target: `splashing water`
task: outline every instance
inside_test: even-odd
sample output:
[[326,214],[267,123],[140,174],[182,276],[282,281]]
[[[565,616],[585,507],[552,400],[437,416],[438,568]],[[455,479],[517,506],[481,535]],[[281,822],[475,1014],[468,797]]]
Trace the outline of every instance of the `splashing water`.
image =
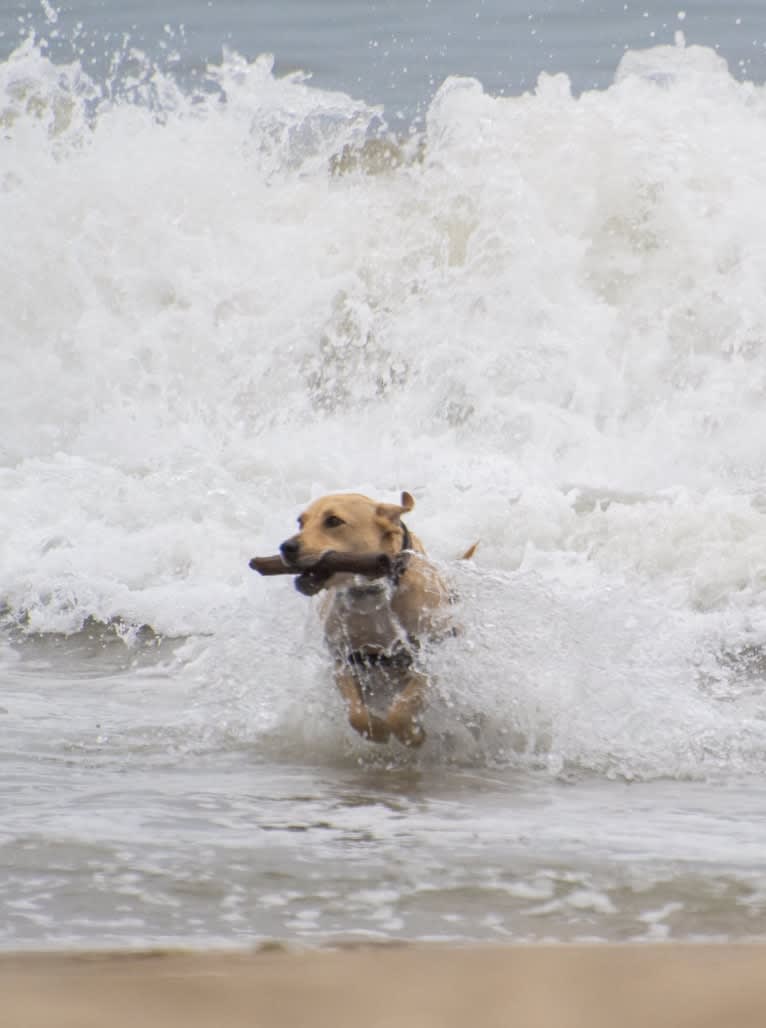
[[[508,99],[489,97],[475,79],[448,78],[431,103],[422,137],[387,137],[380,109],[311,87],[299,74],[276,79],[268,57],[249,63],[232,51],[192,87],[130,52],[131,70],[99,85],[77,63],[53,65],[31,39],[0,66],[1,381],[0,579],[5,622],[29,633],[78,633],[87,622],[149,627],[160,636],[187,637],[176,673],[189,683],[207,732],[236,706],[234,733],[286,752],[337,753],[343,733],[334,707],[327,716],[328,673],[314,616],[286,584],[253,580],[247,558],[274,550],[309,497],[349,487],[386,498],[405,487],[418,497],[412,524],[461,591],[462,639],[426,656],[440,684],[427,760],[507,761],[636,777],[696,775],[714,769],[763,770],[766,751],[764,691],[766,495],[764,414],[766,98],[762,87],[736,81],[713,51],[680,45],[626,55],[611,88],[574,97],[564,76],[541,76],[535,92]],[[475,567],[453,567],[453,556],[480,538]],[[311,728],[297,712],[316,712]]]

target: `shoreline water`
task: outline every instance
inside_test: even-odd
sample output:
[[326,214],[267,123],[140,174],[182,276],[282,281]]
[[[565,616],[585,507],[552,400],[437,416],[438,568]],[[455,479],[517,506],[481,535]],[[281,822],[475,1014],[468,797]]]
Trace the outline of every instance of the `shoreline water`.
[[141,1023],[144,1028],[193,1028],[214,1023],[219,1028],[258,1024],[270,1028],[317,1025],[354,1026],[411,1028],[524,1025],[551,1028],[640,1028],[761,1028],[766,1019],[765,945],[708,945],[443,947],[420,945],[303,952],[264,951],[253,953],[150,951],[127,953],[16,954],[0,956],[0,982],[7,1025],[19,1028],[99,1028],[106,1023],[115,1028]]
[[[222,945],[272,938],[319,944],[339,938],[478,942],[762,939],[766,904],[764,804],[766,785],[766,468],[763,445],[766,350],[764,174],[766,92],[698,41],[691,12],[682,29],[688,44],[628,50],[609,89],[580,93],[562,78],[543,77],[534,93],[498,100],[491,76],[449,78],[429,104],[418,162],[389,159],[331,174],[381,121],[351,80],[345,96],[273,73],[270,62],[228,56],[192,96],[179,89],[175,63],[130,52],[101,78],[88,59],[61,65],[40,40],[0,65],[2,292],[0,526],[0,679],[0,946]],[[464,635],[420,655],[437,685],[422,752],[369,748],[348,729],[311,605],[286,582],[260,583],[246,565],[255,552],[272,552],[311,497],[345,488],[392,501],[406,487],[418,500],[411,525],[455,583]],[[452,558],[480,537],[475,566]],[[371,98],[391,100],[378,79]]]

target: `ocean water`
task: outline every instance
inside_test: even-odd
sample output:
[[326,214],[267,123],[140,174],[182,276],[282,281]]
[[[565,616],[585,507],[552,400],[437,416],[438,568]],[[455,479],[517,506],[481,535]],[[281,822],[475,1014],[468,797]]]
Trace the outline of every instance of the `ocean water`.
[[[405,74],[396,49],[361,74],[361,52],[342,41],[384,38],[353,31],[358,5],[328,4],[317,35],[305,4],[271,10],[274,58],[239,28],[251,15],[234,4],[166,11],[131,10],[132,30],[115,4],[20,5],[1,15],[0,111],[0,947],[11,948],[338,942],[343,940],[748,939],[766,935],[766,296],[766,93],[761,75],[766,16],[744,2],[717,36],[724,14],[703,3],[665,16],[581,3],[576,27],[564,5],[475,8],[509,26],[538,22],[560,64],[511,34],[530,70],[515,79],[481,42],[436,48],[413,28],[413,51],[437,56]],[[422,655],[434,682],[422,750],[368,746],[345,726],[313,604],[283,579],[258,579],[248,558],[274,552],[312,496],[352,488],[390,501],[407,488],[418,502],[408,521],[454,584],[463,634]],[[424,21],[451,33],[458,6],[433,3],[418,9]],[[377,6],[382,25],[404,18],[401,5]],[[646,22],[659,38],[633,37],[625,27]],[[478,538],[474,562],[454,558]]]
[[185,83],[204,80],[208,63],[221,63],[224,47],[252,60],[265,52],[274,55],[276,75],[302,70],[320,90],[340,90],[370,104],[384,105],[388,125],[401,128],[424,118],[433,95],[446,78],[455,75],[477,77],[492,95],[518,94],[535,88],[540,73],[566,73],[575,92],[610,86],[624,52],[674,43],[676,32],[683,31],[689,43],[713,48],[726,60],[733,76],[762,83],[766,77],[766,13],[760,0],[680,0],[674,5],[662,0],[408,0],[257,0],[169,0],[161,5],[139,0],[127,3],[114,0],[4,0],[0,8],[0,54],[8,54],[33,33],[45,52],[58,61],[78,60],[89,73],[112,84],[143,79],[149,66],[158,66]]

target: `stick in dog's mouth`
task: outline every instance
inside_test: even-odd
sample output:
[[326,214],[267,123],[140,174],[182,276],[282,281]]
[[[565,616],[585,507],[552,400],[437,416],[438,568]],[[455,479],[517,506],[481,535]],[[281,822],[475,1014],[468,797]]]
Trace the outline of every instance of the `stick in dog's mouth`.
[[287,564],[281,555],[266,557],[254,557],[249,563],[249,567],[262,575],[270,576],[288,574],[296,576],[295,588],[304,595],[312,596],[319,592],[333,575],[340,573],[358,574],[370,578],[390,577],[394,572],[394,561],[387,553],[350,554],[329,550],[317,559],[309,562],[305,561]]

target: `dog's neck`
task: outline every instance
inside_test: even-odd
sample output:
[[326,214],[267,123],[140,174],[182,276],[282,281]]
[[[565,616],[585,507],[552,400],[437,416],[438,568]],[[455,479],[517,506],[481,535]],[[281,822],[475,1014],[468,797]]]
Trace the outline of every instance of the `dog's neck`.
[[400,522],[402,530],[402,541],[401,552],[403,553],[412,549],[412,537],[406,525],[402,522]]
[[395,589],[397,587],[407,568],[408,558],[408,554],[413,548],[411,535],[406,525],[402,521],[401,525],[402,531],[402,545],[399,553],[394,559],[390,579]]

